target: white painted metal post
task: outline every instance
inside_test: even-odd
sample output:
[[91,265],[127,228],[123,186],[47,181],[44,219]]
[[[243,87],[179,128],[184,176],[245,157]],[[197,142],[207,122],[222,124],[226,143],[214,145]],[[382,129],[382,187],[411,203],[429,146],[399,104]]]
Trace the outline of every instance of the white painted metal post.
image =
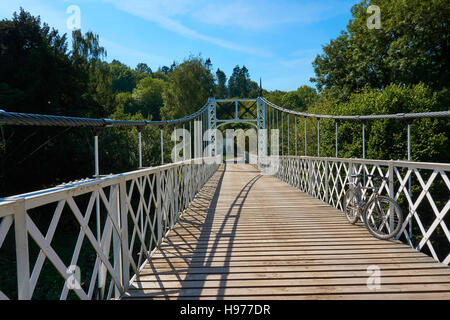
[[[409,120],[407,123],[407,160],[410,161],[411,161],[411,124]],[[413,219],[410,219],[409,224],[409,234],[410,240],[412,237]],[[411,191],[411,174],[408,179],[408,192],[411,198],[412,198]],[[410,213],[412,211],[412,207],[410,203],[408,204],[409,210]],[[407,169],[410,170],[412,169]]]
[[126,191],[126,182],[121,180],[119,187],[120,211],[120,221],[121,221],[120,225],[121,235],[122,273],[122,277],[123,281],[124,289],[127,290],[130,279],[129,266],[130,262],[129,261],[128,224],[128,211]]
[[[362,141],[363,155],[363,159],[367,158],[366,157],[365,139],[365,123],[366,122],[362,121]],[[363,167],[363,181],[364,187],[366,184],[366,173],[364,165]]]
[[[394,164],[393,160],[391,160],[389,161],[388,170],[388,177],[389,197],[392,197],[390,198],[395,199],[394,188]],[[391,205],[390,207],[390,218],[389,231],[390,233],[392,229],[394,224],[394,215],[393,211],[394,209]]]
[[[95,194],[96,199],[95,203],[96,209],[96,231],[97,241],[99,245],[100,249],[102,247],[101,234],[101,220],[100,207],[100,203],[99,192],[95,190],[96,196]],[[102,288],[102,271],[103,263],[100,263],[100,265],[98,269],[98,274],[97,278],[98,288]],[[100,291],[98,291],[97,294],[97,298],[100,299]]]
[[324,180],[325,188],[325,202],[328,203],[329,203],[329,194],[328,196],[329,190],[329,173],[328,164],[328,160],[325,160],[325,172],[324,176],[325,182]]
[[335,121],[335,157],[338,158],[338,121]]
[[99,175],[99,158],[98,141],[98,135],[97,133],[94,137],[94,173],[94,177],[98,177]]
[[287,155],[290,155],[290,139],[289,124],[289,112],[287,115],[287,140],[288,144]]
[[[197,159],[201,157],[202,149],[202,125],[201,120],[196,120],[194,123],[194,158]],[[198,160],[196,160],[196,165],[198,162]]]
[[276,109],[272,108],[272,129],[276,128],[275,127],[275,123],[274,122],[275,118],[274,113],[275,111],[274,110]]
[[[96,194],[96,222],[97,240],[99,244],[100,248],[101,246],[101,227],[100,206],[100,201],[98,191]],[[94,139],[94,177],[99,177],[99,160],[98,139],[98,133],[96,132]],[[101,270],[103,265],[101,262],[98,271],[98,280],[97,278],[98,285],[99,290],[102,286],[101,281]],[[100,292],[97,293],[100,294]],[[99,295],[98,298],[100,298]]]
[[18,200],[14,205],[14,219],[15,235],[16,257],[17,280],[18,288],[18,300],[31,300],[30,283],[29,258],[28,239],[28,234],[26,224],[26,219],[25,200]]
[[164,163],[164,159],[163,150],[164,147],[163,146],[164,141],[163,143],[163,131],[164,130],[160,129],[160,143],[161,149],[160,147],[161,151],[161,165],[165,164]]
[[296,149],[295,154],[297,157],[298,153],[298,141],[297,141],[298,139],[297,128],[298,130],[297,125],[298,127],[297,120],[297,116],[295,116],[295,145],[296,143],[295,151]]
[[281,114],[281,129],[282,137],[281,152],[284,157],[284,132],[283,127],[284,129],[283,120],[283,111]]
[[138,148],[139,164],[139,168],[142,168],[142,138],[141,129],[142,128],[138,127]]
[[410,161],[411,159],[411,137],[410,124],[408,121],[407,126],[407,160]]
[[[174,156],[173,162],[177,162],[178,158],[177,149],[177,145],[178,135],[175,135],[174,147],[175,157]],[[174,131],[176,134],[176,125],[174,125]]]
[[365,123],[366,122],[362,121],[362,139],[363,155],[363,159],[367,158],[366,157],[365,144]]
[[321,119],[317,118],[317,152],[319,158],[320,156],[320,120]]
[[203,112],[203,118],[202,129],[202,133],[201,138],[202,136],[202,151],[201,155],[203,158],[204,154],[204,151],[206,147],[207,142],[203,139],[205,131],[207,130],[207,123],[206,114],[207,113]]
[[304,130],[304,154],[306,157],[307,153],[307,117],[305,117],[304,120],[305,120],[304,123],[305,121]]
[[[189,154],[189,159],[192,159],[192,148],[191,146],[193,141],[196,141],[191,139],[195,138],[194,137],[194,135],[192,133],[192,122],[193,120],[189,122],[189,131],[190,135]],[[195,144],[194,145],[195,147]]]
[[161,191],[162,193],[161,185],[162,181],[161,173],[159,170],[156,174],[155,180],[157,187],[157,201],[156,205],[157,223],[157,242],[156,246],[159,246],[161,242],[162,238],[162,230],[163,226],[162,225],[163,221],[162,216],[162,196]]
[[[167,217],[169,221],[168,222],[169,227],[171,230],[173,226],[176,213],[176,191],[174,188],[174,179],[176,167],[175,169],[174,167],[167,170],[167,176],[168,174],[167,181],[167,189],[165,190],[169,190],[169,197],[170,203],[169,208],[169,214],[171,214]],[[172,210],[170,210],[171,207]]]
[[122,268],[122,255],[121,253],[122,249],[121,244],[120,225],[120,218],[119,187],[118,183],[110,188],[110,197],[111,201],[115,196],[115,201],[112,203],[111,208],[112,209],[111,216],[114,222],[119,228],[119,231],[112,227],[113,239],[113,259],[114,263],[113,266],[114,270],[118,272],[120,281],[120,287],[114,285],[115,298],[118,299],[123,291],[124,286]]

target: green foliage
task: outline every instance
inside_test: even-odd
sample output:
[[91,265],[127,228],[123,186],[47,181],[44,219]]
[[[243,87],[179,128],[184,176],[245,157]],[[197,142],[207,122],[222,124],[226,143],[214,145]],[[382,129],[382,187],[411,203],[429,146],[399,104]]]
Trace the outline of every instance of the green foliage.
[[218,98],[222,99],[227,97],[227,91],[228,91],[226,83],[227,82],[227,78],[225,74],[222,70],[218,69],[217,69],[216,73],[217,83],[215,87],[215,97]]
[[[347,27],[347,31],[343,31],[339,37],[333,40],[323,48],[323,53],[317,56],[313,64],[317,76],[311,80],[315,81],[319,90],[338,88],[334,93],[338,94],[342,97],[347,97],[352,93],[362,89],[366,86],[381,89],[392,83],[399,84],[417,84],[422,81],[432,88],[437,89],[448,87],[449,77],[450,32],[448,26],[448,18],[450,14],[450,7],[447,0],[424,1],[420,0],[383,0],[371,1],[365,0],[355,5],[352,9],[352,18]],[[368,16],[367,9],[370,4],[375,4],[379,6],[381,11],[381,29],[369,29],[366,23]]]
[[136,87],[137,81],[136,72],[134,72],[128,67],[116,60],[113,60],[110,64],[110,73],[112,77],[112,92],[116,93],[127,92],[131,92]]
[[[315,82],[321,94],[308,111],[312,113],[323,113],[341,115],[390,114],[448,110],[450,100],[448,91],[449,79],[449,63],[450,33],[448,27],[448,19],[450,8],[445,0],[428,1],[412,0],[382,0],[372,1],[364,0],[352,7],[352,17],[347,26],[347,30],[341,32],[340,36],[328,43],[323,49],[323,53],[317,56],[313,64],[317,76],[311,80]],[[397,120],[380,120],[365,122],[367,157],[375,159],[407,159],[407,123]],[[412,161],[435,161],[448,162],[449,156],[448,140],[450,133],[448,119],[422,119],[411,122]],[[340,157],[362,157],[362,123],[353,121],[341,121],[338,131]],[[321,121],[321,142],[321,155],[334,156],[335,125],[334,121]],[[369,15],[366,10],[370,4],[379,5],[381,13],[381,29],[369,29],[366,22]]]
[[[140,111],[145,118],[150,118],[153,120],[160,120],[160,110],[163,105],[163,100],[162,96],[165,85],[164,81],[160,79],[152,78],[151,76],[147,76],[138,82],[137,86],[133,91],[132,97],[136,101],[139,106],[138,110]],[[136,111],[131,113],[135,113]]]
[[300,87],[295,91],[284,92],[284,91],[277,90],[265,93],[263,94],[269,101],[285,108],[297,111],[304,111],[308,108],[313,106],[318,99],[317,91],[313,88],[305,85]]
[[203,106],[206,102],[214,85],[214,78],[207,66],[205,61],[199,56],[191,56],[180,64],[175,66],[169,75],[168,81],[163,93],[164,105],[161,109],[161,115],[162,119],[173,119],[182,117],[190,114],[198,110],[199,106]]
[[0,104],[3,109],[20,112],[34,112],[71,115],[79,115],[82,110],[73,108],[73,106],[81,107],[81,100],[77,92],[86,88],[84,83],[76,80],[84,77],[84,73],[71,63],[67,50],[66,36],[59,36],[57,31],[48,27],[45,23],[41,26],[41,19],[32,16],[21,9],[19,14],[15,13],[11,21],[6,20],[0,21]]
[[135,71],[139,73],[144,73],[150,75],[153,73],[151,68],[145,63],[140,63],[136,66]]
[[238,64],[233,70],[233,72],[229,79],[228,84],[228,96],[231,98],[239,97],[237,98],[243,98],[255,96],[255,92],[257,95],[258,85],[256,82],[251,81],[248,69],[244,65],[241,69]]

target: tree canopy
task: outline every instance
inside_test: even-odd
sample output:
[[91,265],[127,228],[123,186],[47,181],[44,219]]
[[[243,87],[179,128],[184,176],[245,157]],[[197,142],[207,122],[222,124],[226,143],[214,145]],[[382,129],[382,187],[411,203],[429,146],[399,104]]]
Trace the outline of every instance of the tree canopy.
[[163,119],[173,119],[182,117],[190,114],[196,111],[205,104],[212,91],[214,84],[214,78],[205,61],[199,56],[192,56],[180,64],[175,66],[169,75],[168,82],[163,93],[164,105],[161,110]]
[[[323,47],[323,53],[317,56],[313,64],[316,75],[312,80],[320,91],[335,88],[339,88],[346,96],[367,86],[373,88],[383,89],[391,83],[400,84],[416,84],[423,82],[434,89],[441,89],[448,86],[449,81],[450,31],[448,20],[450,15],[450,7],[447,0],[424,1],[420,0],[383,0],[371,1],[365,0],[351,7],[352,17],[347,26],[347,30],[341,32],[341,35]],[[367,9],[372,3],[380,7],[382,25],[380,29],[368,29],[367,24],[368,14]]]

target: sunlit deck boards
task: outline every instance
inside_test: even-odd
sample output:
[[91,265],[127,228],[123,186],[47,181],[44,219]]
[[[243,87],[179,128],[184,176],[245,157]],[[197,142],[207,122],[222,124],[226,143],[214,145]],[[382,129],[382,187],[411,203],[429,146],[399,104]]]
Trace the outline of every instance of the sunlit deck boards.
[[[166,239],[123,298],[144,299],[428,299],[450,299],[450,268],[401,243],[378,240],[372,237],[362,225],[351,226],[340,211],[270,176],[262,175],[250,165],[238,165],[228,164],[222,166],[205,186]],[[381,273],[381,288],[369,289],[366,281],[371,274],[366,270],[371,265],[379,266]]]

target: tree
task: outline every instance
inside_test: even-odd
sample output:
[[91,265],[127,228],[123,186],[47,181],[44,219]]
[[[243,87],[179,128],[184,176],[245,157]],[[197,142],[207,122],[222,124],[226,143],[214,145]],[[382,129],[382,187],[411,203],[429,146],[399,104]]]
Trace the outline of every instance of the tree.
[[120,119],[122,119],[122,117],[117,118],[119,114],[124,114],[123,120],[127,116],[134,115],[140,112],[139,106],[138,104],[133,97],[132,93],[128,92],[120,92],[115,95],[115,101],[116,109],[114,113],[116,115],[115,118]]
[[106,57],[107,53],[104,47],[100,46],[99,36],[91,32],[87,32],[83,35],[79,29],[72,32],[72,43],[71,58],[74,62],[75,66],[83,71],[87,80],[84,96],[89,106],[88,117],[104,117],[115,111],[114,100],[114,96],[111,91],[112,83],[109,67],[102,59]]
[[251,81],[250,78],[247,82],[247,84],[249,92],[247,96],[249,98],[255,98],[259,96],[260,95],[260,91],[259,86],[257,82]]
[[232,75],[230,77],[228,81],[229,98],[230,97],[231,98],[240,96],[239,79],[240,72],[240,68],[237,64],[233,69]]
[[136,72],[143,73],[150,75],[152,75],[152,69],[145,63],[140,63],[136,66],[135,70]]
[[48,24],[42,23],[39,17],[35,17],[21,8],[19,13],[13,13],[13,19],[0,21],[0,107],[8,111],[73,115],[81,115],[85,107],[82,101],[81,93],[85,86],[84,82],[77,80],[83,76],[83,71],[72,64],[67,49],[67,40],[65,35],[60,36],[57,30],[49,28]]
[[347,95],[356,90],[358,86],[356,81],[352,63],[348,63],[351,55],[350,50],[350,46],[347,33],[341,31],[341,35],[335,40],[331,40],[329,44],[323,48],[323,53],[315,58],[313,65],[316,76],[315,78],[311,78],[311,81],[316,83],[318,90],[329,89],[337,87]]
[[304,86],[300,86],[296,91],[296,93],[300,99],[301,103],[298,110],[300,111],[304,111],[313,106],[317,101],[319,97],[315,89],[309,86],[305,85]]
[[295,91],[289,91],[291,92],[287,92],[282,96],[281,103],[281,107],[289,109],[299,111],[304,111],[306,108],[299,96]]
[[153,78],[149,76],[139,81],[136,87],[133,91],[132,96],[136,103],[137,108],[134,113],[139,112],[147,119],[150,115],[152,120],[160,120],[160,110],[163,105],[163,100],[162,96],[165,84],[163,80]]
[[199,56],[191,56],[182,63],[176,66],[169,76],[169,79],[163,93],[164,106],[161,109],[161,117],[164,119],[174,119],[188,115],[196,111],[205,104],[210,94],[210,90],[214,85],[214,77],[208,69],[204,60]]
[[228,91],[226,83],[227,82],[227,78],[224,72],[218,68],[216,72],[216,77],[217,83],[215,87],[215,94],[217,98],[221,98],[222,99],[227,97],[227,91]]
[[171,69],[169,67],[165,66],[164,66],[159,69],[159,70],[166,75],[168,75],[170,73]]
[[116,60],[113,60],[110,64],[110,72],[112,79],[112,92],[115,93],[128,92],[132,92],[136,85],[138,80],[134,72],[127,66]]
[[210,58],[207,58],[205,62],[205,65],[207,69],[211,71],[212,67],[212,63]]
[[249,84],[250,76],[248,70],[244,65],[240,70],[238,78],[238,84],[240,91],[240,95],[243,99],[244,98],[248,97],[250,91]]
[[284,96],[286,92],[278,90],[276,90],[266,93],[265,94],[265,98],[271,102],[277,105],[281,106],[283,103],[283,96]]
[[[449,86],[450,73],[442,70],[450,70],[450,30],[448,26],[448,18],[450,14],[450,7],[447,0],[424,1],[418,0],[383,0],[373,1],[365,0],[352,7],[352,18],[347,27],[347,31],[343,31],[337,39],[333,40],[323,48],[323,54],[317,56],[313,64],[315,69],[316,77],[312,79],[320,90],[338,87],[347,98],[350,93],[362,90],[365,86],[382,89],[391,83],[402,84],[417,84],[422,81],[439,90]],[[367,9],[370,4],[375,4],[379,6],[382,14],[382,27],[378,29],[369,29],[366,23],[369,16]]]
[[[78,33],[74,34],[73,51],[68,53],[66,35],[60,36],[58,31],[41,22],[39,17],[35,17],[21,9],[19,13],[14,13],[12,20],[0,20],[0,105],[8,111],[37,113],[70,116],[94,117],[105,114],[105,109],[102,103],[112,97],[101,59],[105,52],[98,45],[98,39],[93,33],[85,37]],[[0,195],[9,195],[50,186],[86,175],[90,170],[91,163],[85,160],[91,157],[89,145],[86,145],[86,132],[74,129],[39,127],[6,127],[2,128],[0,172]],[[34,179],[26,179],[32,175]]]
[[238,65],[236,65],[231,76],[230,77],[228,83],[229,97],[235,97],[246,98],[250,96],[251,91],[258,88],[257,83],[251,81],[248,69],[244,65],[241,69]]

